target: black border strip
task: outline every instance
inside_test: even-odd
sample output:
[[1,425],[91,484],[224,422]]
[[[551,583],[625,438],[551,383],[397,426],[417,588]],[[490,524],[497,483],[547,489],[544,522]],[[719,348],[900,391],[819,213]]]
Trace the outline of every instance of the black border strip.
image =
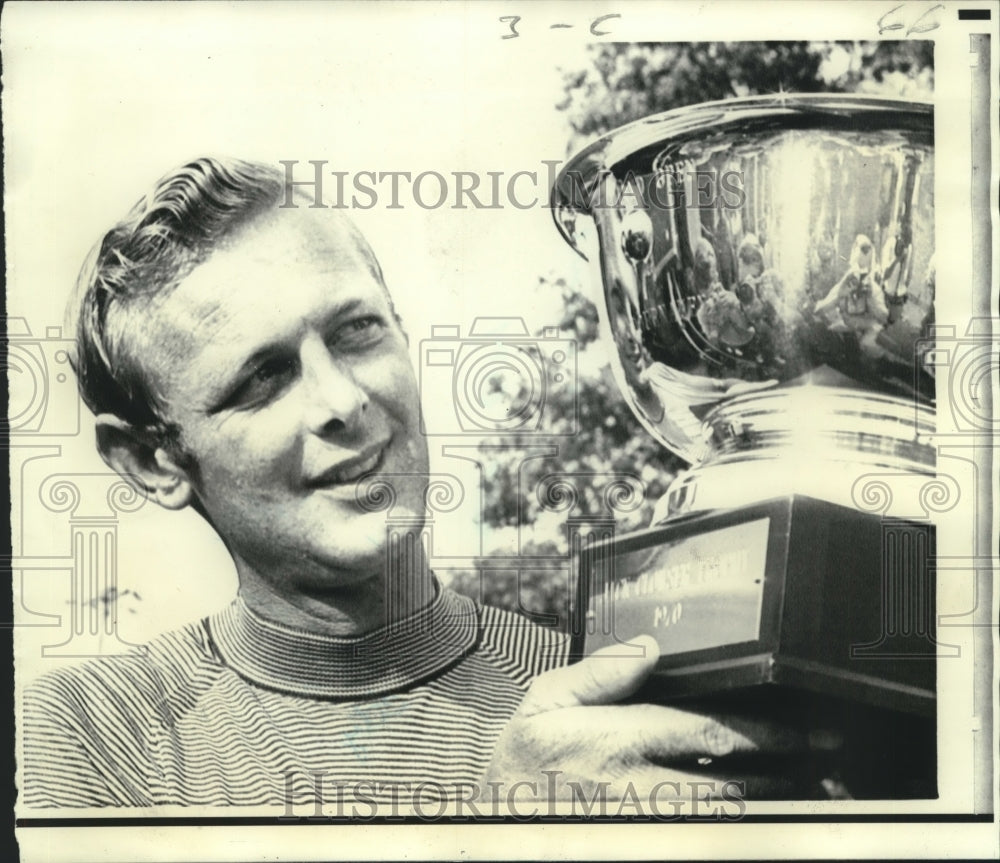
[[370,825],[412,825],[529,823],[554,824],[634,823],[639,824],[684,823],[726,824],[743,823],[993,823],[996,817],[989,813],[916,813],[874,814],[854,813],[837,815],[805,814],[800,815],[778,814],[749,814],[736,819],[719,819],[716,815],[702,817],[606,816],[585,817],[579,816],[540,815],[520,817],[459,817],[421,818],[410,816],[386,816],[367,818],[293,816],[251,817],[232,816],[176,818],[120,817],[75,818],[69,817],[29,817],[16,819],[15,826],[19,828],[131,827],[176,826],[269,826]]

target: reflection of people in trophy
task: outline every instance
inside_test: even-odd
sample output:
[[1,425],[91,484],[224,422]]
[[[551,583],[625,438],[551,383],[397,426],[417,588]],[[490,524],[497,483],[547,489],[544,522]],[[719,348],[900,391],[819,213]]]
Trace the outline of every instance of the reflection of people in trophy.
[[755,234],[747,234],[741,242],[738,251],[738,281],[736,292],[745,313],[757,335],[757,347],[760,353],[758,360],[770,364],[774,362],[783,363],[776,349],[781,321],[778,310],[782,303],[783,286],[780,277],[774,269],[765,269],[763,249]]
[[699,295],[704,297],[708,295],[716,284],[721,288],[716,253],[710,241],[705,238],[699,238],[695,248],[694,284]]
[[888,236],[882,251],[881,284],[884,297],[888,307],[889,321],[891,324],[900,317],[908,295],[907,290],[908,273],[912,247],[910,240],[910,226],[903,224],[898,234]]
[[740,286],[752,284],[760,277],[764,270],[764,259],[763,250],[755,234],[749,233],[743,237],[738,248],[737,265],[738,282]]
[[809,270],[809,280],[807,291],[809,302],[813,303],[827,296],[830,290],[838,282],[837,273],[835,247],[831,236],[827,233],[818,238],[814,243]]
[[826,318],[830,332],[847,332],[854,333],[864,354],[872,358],[880,358],[885,352],[876,344],[876,338],[888,320],[888,310],[881,290],[875,281],[873,270],[874,247],[871,240],[864,234],[858,234],[852,248],[847,273],[814,308],[814,312]]
[[718,282],[711,286],[709,294],[698,309],[697,319],[709,341],[731,347],[739,347],[748,343],[755,334],[754,328],[749,322],[736,295],[726,290]]
[[694,275],[695,286],[702,300],[697,312],[697,319],[705,335],[712,344],[738,347],[747,344],[753,337],[755,333],[737,296],[724,288],[719,279],[715,252],[710,242],[702,237],[696,244]]

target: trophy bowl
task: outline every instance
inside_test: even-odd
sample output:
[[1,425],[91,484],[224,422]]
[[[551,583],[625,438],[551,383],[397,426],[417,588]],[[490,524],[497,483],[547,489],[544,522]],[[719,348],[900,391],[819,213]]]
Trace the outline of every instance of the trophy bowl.
[[614,344],[612,366],[618,384],[633,412],[654,437],[693,466],[671,484],[656,516],[670,518],[795,491],[851,507],[854,481],[867,471],[920,477],[933,473],[934,369],[926,363],[934,319],[933,112],[930,104],[829,94],[780,95],[694,105],[631,123],[590,144],[564,166],[553,189],[553,212],[559,232],[582,256],[598,259],[603,287],[603,335]]

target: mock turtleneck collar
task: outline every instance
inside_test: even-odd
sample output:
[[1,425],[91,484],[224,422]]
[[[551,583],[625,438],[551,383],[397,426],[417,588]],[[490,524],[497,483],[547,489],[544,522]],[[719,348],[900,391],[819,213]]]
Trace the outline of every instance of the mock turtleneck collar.
[[297,695],[334,699],[361,699],[403,689],[428,678],[466,655],[477,642],[479,626],[475,602],[441,587],[432,603],[406,618],[358,637],[338,637],[315,633],[267,620],[248,607],[241,597],[208,620],[209,631],[216,648],[224,662],[244,678],[264,687]]

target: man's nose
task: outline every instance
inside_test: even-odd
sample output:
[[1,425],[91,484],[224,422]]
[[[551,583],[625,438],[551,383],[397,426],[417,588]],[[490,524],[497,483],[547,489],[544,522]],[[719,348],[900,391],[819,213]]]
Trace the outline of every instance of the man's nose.
[[332,356],[322,339],[306,340],[301,349],[305,400],[304,411],[306,425],[314,434],[322,435],[350,428],[359,418],[368,404],[367,394],[357,383],[349,366]]

